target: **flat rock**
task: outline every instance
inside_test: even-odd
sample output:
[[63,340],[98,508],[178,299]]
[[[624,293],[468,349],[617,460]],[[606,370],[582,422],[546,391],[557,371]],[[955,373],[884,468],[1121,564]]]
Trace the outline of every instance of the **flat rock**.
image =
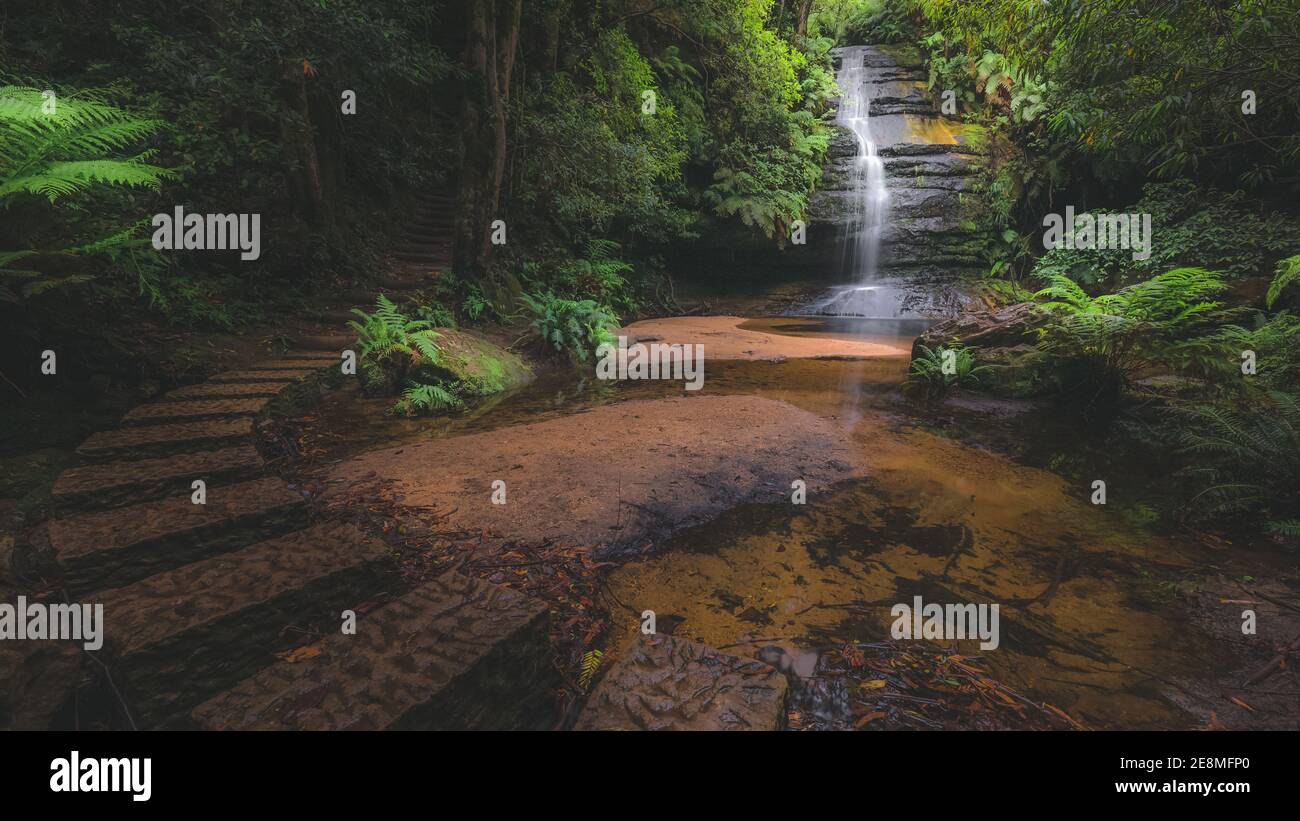
[[554,677],[548,634],[548,611],[543,604],[516,591],[449,572],[373,612],[360,616],[356,635],[335,634],[312,646],[315,653],[301,661],[277,663],[195,709],[195,723],[206,729],[296,729],[319,730],[362,729],[515,729],[548,727],[554,720],[547,681]]
[[226,419],[168,424],[133,426],[94,433],[76,451],[81,455],[92,458],[122,457],[131,458],[145,458],[214,448],[251,442],[254,432],[254,421],[250,418]]
[[608,670],[591,695],[578,720],[575,730],[780,730],[785,726],[788,683],[782,673],[762,662],[726,654],[700,643],[664,635],[648,636],[638,635],[624,657]]
[[186,491],[167,499],[55,519],[49,524],[49,540],[63,573],[63,582],[73,594],[128,584],[165,570],[307,526],[310,519],[305,500],[277,478],[269,477],[247,482],[213,486],[207,490],[206,504],[195,505]]
[[[602,556],[639,553],[647,541],[710,520],[723,511],[745,502],[789,502],[791,482],[802,478],[810,491],[866,471],[841,426],[783,401],[749,396],[708,396],[627,401],[547,421],[371,451],[337,465],[323,494],[346,493],[376,476],[392,478],[406,505],[428,505],[447,513],[448,527],[475,530],[483,528],[504,539],[535,540],[550,538],[591,546]],[[497,478],[507,483],[509,504],[491,504],[491,484]]]
[[63,511],[103,509],[175,495],[189,500],[194,479],[204,479],[211,490],[215,485],[258,478],[263,472],[265,462],[252,444],[229,448],[181,454],[165,457],[124,462],[108,462],[70,469],[63,472],[54,483],[51,493],[56,506]]
[[750,320],[735,316],[701,316],[697,317],[673,317],[645,320],[633,323],[617,333],[627,335],[629,344],[639,340],[658,341],[664,344],[702,344],[705,360],[730,359],[779,361],[788,358],[903,356],[908,349],[873,341],[852,340],[770,333],[740,327]]

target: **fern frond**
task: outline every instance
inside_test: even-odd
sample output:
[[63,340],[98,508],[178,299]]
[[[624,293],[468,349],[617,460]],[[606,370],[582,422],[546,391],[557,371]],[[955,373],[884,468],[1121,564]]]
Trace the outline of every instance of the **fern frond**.
[[588,689],[595,674],[601,665],[603,658],[603,651],[594,649],[584,653],[580,667],[578,682],[580,687],[584,690]]
[[1270,310],[1285,288],[1300,280],[1300,254],[1279,261],[1276,268],[1276,274],[1269,287],[1266,297],[1266,303]]

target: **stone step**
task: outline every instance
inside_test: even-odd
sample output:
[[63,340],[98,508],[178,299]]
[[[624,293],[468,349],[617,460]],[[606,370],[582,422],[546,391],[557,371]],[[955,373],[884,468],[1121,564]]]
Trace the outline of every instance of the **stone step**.
[[427,284],[427,279],[417,275],[415,276],[407,275],[400,278],[389,279],[380,283],[381,292],[387,293],[415,290],[420,288]]
[[404,234],[408,236],[429,237],[443,242],[450,243],[454,232],[454,224],[449,220],[444,221],[433,219],[426,219],[413,222],[407,225]]
[[105,659],[140,728],[185,725],[187,713],[198,704],[275,661],[274,654],[291,646],[298,636],[289,627],[323,624],[338,630],[342,612],[395,584],[392,561],[385,546],[348,525],[322,524],[216,557],[200,561],[98,595],[104,607]]
[[193,504],[190,487],[166,499],[56,519],[49,524],[49,539],[63,573],[64,586],[74,595],[129,584],[164,571],[308,526],[309,512],[303,497],[278,478],[269,477],[246,482],[208,487],[205,505]]
[[182,387],[169,392],[161,398],[165,401],[171,402],[186,401],[205,401],[222,399],[275,398],[284,390],[291,386],[292,382],[262,382],[258,383],[204,383]]
[[320,351],[304,350],[296,350],[281,354],[277,357],[281,360],[291,361],[318,362],[324,364],[330,364],[337,361],[337,357]]
[[397,246],[400,248],[416,246],[423,248],[451,248],[452,244],[452,240],[448,237],[425,234],[411,233],[402,236],[402,245]]
[[210,383],[219,384],[265,382],[295,382],[309,378],[317,374],[319,369],[313,368],[298,367],[293,369],[275,370],[242,370],[225,372],[214,376],[209,379]]
[[323,351],[334,351],[337,358],[342,350],[356,347],[357,338],[355,334],[346,335],[301,335],[294,337],[298,345]]
[[413,244],[398,245],[394,249],[395,253],[434,254],[439,254],[442,249],[447,246],[432,243],[422,244]]
[[304,661],[276,663],[194,710],[194,721],[204,729],[539,729],[554,725],[549,683],[555,679],[548,635],[548,610],[543,604],[513,590],[450,572],[358,619],[356,635],[333,634],[316,645],[320,652]]
[[126,414],[121,421],[124,426],[146,425],[239,417],[255,417],[263,413],[271,403],[271,396],[233,399],[213,399],[201,401],[158,402],[138,406]]
[[278,371],[311,369],[320,370],[334,363],[327,360],[311,360],[307,361],[282,359],[260,361],[249,364],[242,370],[251,371]]
[[450,255],[444,254],[427,253],[405,252],[396,252],[391,255],[396,259],[409,262],[415,262],[433,264],[450,264],[451,260]]
[[726,654],[705,645],[665,635],[638,635],[626,653],[605,674],[585,705],[574,729],[583,730],[779,730],[785,726],[788,683],[783,674],[763,662]]
[[263,459],[251,443],[236,447],[127,462],[109,462],[68,469],[57,478],[51,492],[54,503],[61,511],[84,510],[100,510],[180,495],[188,499],[194,479],[204,479],[210,491],[215,485],[255,479],[262,475],[264,467]]
[[224,447],[251,441],[254,431],[253,418],[238,418],[155,425],[131,426],[93,434],[77,449],[77,453],[90,458],[145,458]]

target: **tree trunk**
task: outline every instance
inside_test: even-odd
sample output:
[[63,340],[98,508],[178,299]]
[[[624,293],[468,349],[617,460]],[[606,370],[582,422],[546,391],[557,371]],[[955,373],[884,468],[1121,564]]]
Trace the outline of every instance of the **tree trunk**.
[[457,270],[480,277],[485,273],[491,250],[490,225],[500,215],[502,190],[508,154],[509,103],[515,57],[518,50],[522,0],[470,0],[464,64],[469,74],[462,110],[462,134],[460,182],[454,251],[454,263]]
[[315,226],[320,225],[326,214],[326,209],[305,83],[305,61],[299,58],[284,60],[281,66],[281,77],[285,112],[281,119],[281,128],[285,146],[290,148],[296,167],[293,174],[302,212],[308,222]]
[[800,0],[797,8],[796,33],[801,36],[806,35],[807,31],[807,21],[811,10],[812,0]]

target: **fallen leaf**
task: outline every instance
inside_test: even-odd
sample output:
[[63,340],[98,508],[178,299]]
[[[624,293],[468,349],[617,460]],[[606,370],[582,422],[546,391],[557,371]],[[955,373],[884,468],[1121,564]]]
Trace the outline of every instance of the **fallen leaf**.
[[318,642],[314,644],[305,645],[276,655],[281,659],[289,663],[299,663],[321,655],[322,647]]

